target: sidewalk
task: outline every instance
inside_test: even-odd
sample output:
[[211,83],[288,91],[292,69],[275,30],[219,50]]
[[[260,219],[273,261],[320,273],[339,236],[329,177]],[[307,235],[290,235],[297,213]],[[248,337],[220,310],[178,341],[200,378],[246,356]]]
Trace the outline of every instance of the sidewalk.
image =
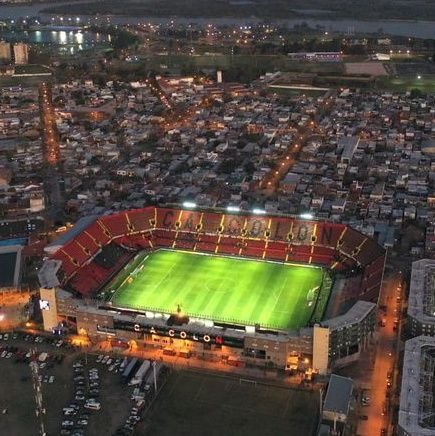
[[88,352],[95,354],[113,353],[119,355],[137,357],[143,359],[151,359],[161,361],[168,366],[174,369],[181,369],[193,371],[209,372],[218,375],[236,377],[242,379],[254,379],[258,382],[263,382],[269,385],[273,384],[280,387],[285,387],[294,389],[307,390],[313,391],[318,389],[322,386],[315,383],[305,384],[301,384],[303,377],[300,375],[290,376],[286,374],[279,374],[276,369],[272,369],[249,367],[238,367],[229,365],[224,361],[218,359],[208,360],[202,359],[195,357],[185,358],[177,356],[173,356],[163,355],[160,348],[153,349],[152,346],[139,350],[126,350],[122,348],[101,346],[101,344],[92,346]]

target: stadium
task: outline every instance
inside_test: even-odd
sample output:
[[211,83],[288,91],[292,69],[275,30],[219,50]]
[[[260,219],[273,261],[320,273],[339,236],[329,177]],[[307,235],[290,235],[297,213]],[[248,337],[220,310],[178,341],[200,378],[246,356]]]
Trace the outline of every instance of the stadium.
[[245,361],[288,368],[289,362],[308,357],[316,371],[323,372],[335,365],[345,363],[360,353],[374,329],[375,319],[374,312],[383,276],[385,252],[374,240],[345,225],[314,220],[310,217],[268,216],[262,209],[247,213],[236,211],[198,210],[193,203],[183,208],[151,207],[84,219],[47,249],[50,256],[39,273],[45,329],[67,328],[94,337],[109,336],[128,341],[156,343],[175,350],[187,349],[192,353],[216,352]]

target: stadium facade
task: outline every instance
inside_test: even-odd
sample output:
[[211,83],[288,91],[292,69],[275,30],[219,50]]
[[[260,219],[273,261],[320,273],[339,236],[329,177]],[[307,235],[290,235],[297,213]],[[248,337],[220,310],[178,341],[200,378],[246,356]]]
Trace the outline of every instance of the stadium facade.
[[[372,337],[376,323],[375,310],[382,281],[385,261],[385,251],[372,239],[345,225],[286,216],[269,216],[259,209],[253,214],[151,206],[88,219],[78,224],[71,234],[47,249],[52,253],[45,262],[39,274],[41,289],[41,304],[45,330],[61,329],[64,325],[94,339],[114,338],[139,344],[148,343],[177,350],[185,350],[204,358],[223,357],[238,362],[272,366],[283,369],[298,367],[307,360],[315,372],[323,373],[357,359]],[[333,289],[334,299],[343,303],[328,320],[324,317],[297,330],[267,328],[258,324],[242,325],[232,322],[215,322],[197,315],[178,325],[173,323],[172,314],[116,306],[101,298],[101,291],[137,254],[162,248],[255,259],[273,262],[298,264],[323,267],[342,284]]]

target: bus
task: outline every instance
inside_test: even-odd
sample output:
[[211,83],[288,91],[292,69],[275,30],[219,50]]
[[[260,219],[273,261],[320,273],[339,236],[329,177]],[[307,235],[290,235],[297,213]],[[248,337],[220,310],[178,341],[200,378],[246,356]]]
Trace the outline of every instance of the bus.
[[136,385],[140,385],[142,382],[151,365],[151,363],[149,360],[145,360],[136,372],[133,378],[129,381],[128,385],[131,386]]
[[129,363],[124,370],[122,374],[122,379],[126,382],[128,382],[132,376],[134,369],[137,368],[139,362],[137,358],[133,358]]

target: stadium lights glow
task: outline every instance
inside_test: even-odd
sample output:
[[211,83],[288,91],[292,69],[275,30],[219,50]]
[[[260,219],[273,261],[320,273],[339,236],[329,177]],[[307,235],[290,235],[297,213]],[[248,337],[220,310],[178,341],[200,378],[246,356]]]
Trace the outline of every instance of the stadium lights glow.
[[266,214],[266,211],[262,209],[256,208],[255,207],[252,211],[253,213],[258,215],[265,214]]
[[188,208],[195,208],[197,207],[196,203],[187,201],[185,202],[183,202],[183,207]]
[[227,206],[227,211],[232,212],[240,212],[240,208],[236,206]]
[[300,215],[300,218],[305,219],[312,219],[315,217],[312,214],[308,213],[304,213]]

